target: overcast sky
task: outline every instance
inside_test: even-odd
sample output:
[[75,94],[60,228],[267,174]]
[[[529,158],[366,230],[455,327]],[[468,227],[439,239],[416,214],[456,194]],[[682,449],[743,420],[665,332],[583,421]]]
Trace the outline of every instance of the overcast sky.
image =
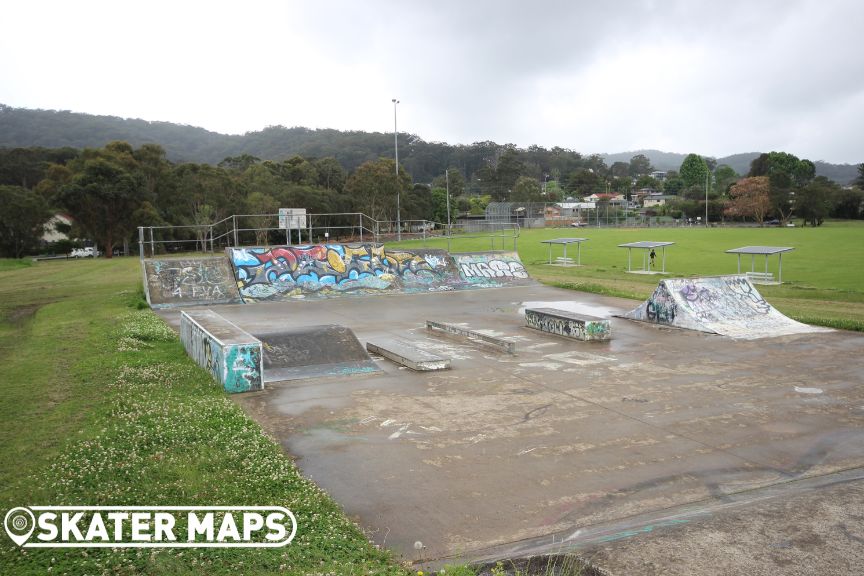
[[629,151],[644,148],[719,156],[740,152],[782,150],[817,161],[864,163],[864,0],[529,1],[409,0],[192,2],[183,0],[134,2],[10,0],[3,3],[0,42],[0,103],[17,107],[53,109],[184,123],[223,133],[242,133],[276,125],[392,132],[394,98],[398,98],[398,128],[427,140],[467,144],[477,141],[565,147],[584,153]]

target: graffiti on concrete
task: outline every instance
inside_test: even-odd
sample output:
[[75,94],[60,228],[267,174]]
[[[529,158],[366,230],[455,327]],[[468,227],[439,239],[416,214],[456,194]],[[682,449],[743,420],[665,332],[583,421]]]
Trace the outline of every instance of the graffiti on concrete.
[[518,256],[514,254],[470,254],[454,256],[461,276],[464,280],[471,283],[506,282],[512,280],[528,279],[529,276]]
[[178,260],[144,260],[146,286],[151,303],[155,306],[166,305],[239,302],[239,296],[231,268],[224,258],[199,258]]
[[670,324],[674,322],[676,314],[676,304],[674,298],[665,288],[658,288],[647,301],[645,305],[645,314],[649,321],[665,324]]
[[624,316],[628,318],[730,336],[734,338],[751,339],[820,331],[822,330],[795,321],[781,314],[764,299],[747,277],[737,276],[668,279],[661,281],[650,298],[643,304]]
[[193,360],[208,371],[216,381],[220,383],[227,392],[235,393],[263,389],[261,345],[256,339],[249,337],[250,343],[224,343],[204,329],[200,323],[184,312],[181,316],[181,324],[180,337],[186,351]]
[[669,280],[674,285],[669,288],[677,290],[681,297],[682,307],[702,321],[717,321],[728,318],[744,319],[768,314],[772,309],[746,277],[724,277],[699,279],[698,283],[692,280]]
[[347,292],[351,291],[368,292],[385,291],[402,287],[428,284],[439,278],[434,266],[418,254],[409,251],[387,250],[381,245],[361,244],[332,244],[311,246],[231,249],[231,257],[241,295],[247,301],[265,300],[273,298]]
[[525,316],[526,322],[529,327],[545,332],[586,341],[601,341],[610,339],[611,332],[609,320],[581,318],[564,311],[549,309],[525,309]]

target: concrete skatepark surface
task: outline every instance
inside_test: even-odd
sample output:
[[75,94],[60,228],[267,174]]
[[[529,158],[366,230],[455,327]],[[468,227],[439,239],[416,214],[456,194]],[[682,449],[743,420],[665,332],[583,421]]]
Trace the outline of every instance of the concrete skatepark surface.
[[[385,360],[376,361],[382,372],[267,384],[267,390],[233,397],[296,458],[301,470],[336,499],[372,539],[410,560],[477,559],[580,548],[595,550],[613,566],[617,544],[625,551],[630,538],[675,538],[683,524],[694,525],[737,512],[720,512],[715,504],[742,497],[761,490],[774,490],[772,498],[782,499],[805,480],[828,478],[864,467],[864,335],[839,331],[745,341],[612,318],[610,342],[579,342],[527,329],[520,311],[527,307],[552,307],[605,318],[631,310],[636,303],[534,285],[492,290],[375,296],[364,298],[218,306],[218,313],[252,333],[303,326],[338,325],[349,327],[363,344],[367,338],[396,338],[453,359],[452,370],[418,374]],[[519,342],[515,356],[428,334],[423,325],[426,319],[454,323]],[[696,506],[703,514],[664,524],[651,519],[682,506]],[[862,516],[851,515],[846,531],[863,538]],[[689,573],[718,573],[709,561]],[[612,535],[605,542],[588,537],[605,529]],[[178,311],[160,311],[174,325]],[[782,560],[797,549],[773,551]],[[663,557],[643,561],[664,568]]]

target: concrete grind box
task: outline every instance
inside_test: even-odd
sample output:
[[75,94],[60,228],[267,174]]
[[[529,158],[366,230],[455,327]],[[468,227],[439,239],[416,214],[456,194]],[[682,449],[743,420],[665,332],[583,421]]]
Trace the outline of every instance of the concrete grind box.
[[262,365],[262,345],[260,341],[228,321],[211,310],[181,312],[180,338],[188,355],[210,373],[223,387],[226,392],[233,393],[263,390]]
[[605,341],[611,339],[611,330],[609,320],[574,314],[561,310],[549,308],[525,309],[525,318],[528,326],[541,331],[584,341]]

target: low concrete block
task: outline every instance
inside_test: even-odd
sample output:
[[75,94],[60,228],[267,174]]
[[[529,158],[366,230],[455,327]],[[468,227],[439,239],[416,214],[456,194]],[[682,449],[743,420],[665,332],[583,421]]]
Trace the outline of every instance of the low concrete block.
[[516,343],[499,338],[490,336],[471,330],[466,329],[450,324],[440,322],[426,321],[426,326],[429,331],[437,331],[446,335],[466,338],[511,354],[516,354]]
[[188,354],[201,366],[208,370],[227,392],[234,393],[259,390],[263,389],[262,367],[262,345],[260,341],[211,310],[197,310],[181,312],[181,340]]
[[585,315],[581,315],[562,310],[550,308],[525,309],[526,324],[530,327],[541,331],[584,341],[605,341],[611,339],[611,328],[608,320]]
[[394,340],[378,340],[374,342],[368,340],[365,348],[371,353],[377,354],[416,371],[430,371],[448,369],[451,365],[451,360]]

